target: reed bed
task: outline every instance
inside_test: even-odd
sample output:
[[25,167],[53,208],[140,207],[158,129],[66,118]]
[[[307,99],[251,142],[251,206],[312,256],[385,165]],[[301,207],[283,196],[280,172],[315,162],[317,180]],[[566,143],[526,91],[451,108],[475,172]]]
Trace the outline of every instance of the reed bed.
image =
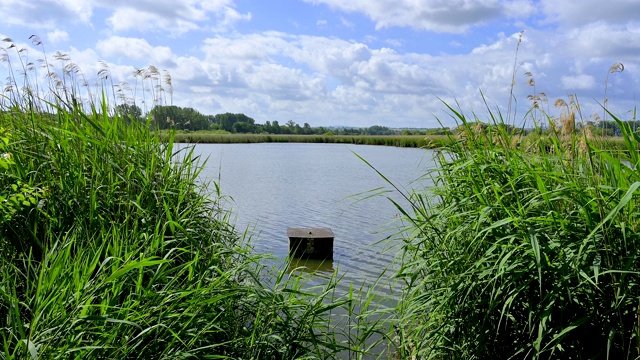
[[174,136],[174,141],[184,143],[267,143],[275,142],[284,143],[332,143],[366,145],[376,145],[402,147],[425,148],[437,148],[442,147],[449,142],[450,138],[444,135],[429,135],[425,136],[417,135],[390,135],[386,136],[362,135],[293,135],[271,134],[219,134],[204,132],[192,132],[188,133],[176,133]]
[[[0,359],[76,359],[99,358],[130,359],[271,359],[359,357],[367,352],[364,342],[372,329],[363,334],[337,328],[334,312],[341,308],[348,320],[362,315],[353,312],[354,294],[335,294],[336,277],[332,277],[323,285],[309,287],[302,276],[289,276],[286,263],[280,268],[265,268],[263,256],[252,255],[249,240],[236,230],[219,204],[220,194],[205,194],[198,177],[202,164],[189,147],[174,149],[172,134],[166,142],[150,130],[150,123],[132,123],[111,108],[107,82],[98,94],[85,89],[78,70],[61,54],[65,67],[59,70],[45,62],[48,78],[58,80],[39,85],[35,67],[29,67],[17,77],[9,73],[11,83],[25,86],[7,86],[0,100],[0,278]],[[25,59],[24,51],[16,49],[18,61],[18,65]]]
[[[609,140],[592,137],[587,131],[578,132],[568,121],[575,121],[575,114],[565,114],[559,120],[547,117],[550,130],[544,138],[525,138],[503,131],[501,125],[482,129],[476,126],[478,119],[466,117],[461,110],[447,106],[464,131],[437,154],[438,167],[429,174],[435,183],[435,188],[404,195],[412,204],[408,207],[396,203],[408,224],[403,249],[403,261],[398,276],[405,281],[406,291],[398,308],[397,332],[400,359],[638,359],[640,348],[640,212],[638,206],[640,182],[640,136],[625,123],[609,113],[623,130],[620,149],[612,152]],[[495,125],[502,124],[502,114],[490,113]]]
[[[458,141],[457,136],[437,135],[387,135],[383,136],[367,135],[299,135],[273,134],[226,134],[207,132],[178,132],[173,133],[173,140],[178,143],[215,143],[219,144],[242,143],[333,143],[343,144],[374,145],[431,149],[438,149],[450,146],[452,142]],[[595,137],[590,139],[592,145],[600,149],[616,152],[627,150],[624,138],[611,136],[609,137]],[[522,142],[540,142],[545,143],[550,147],[552,142],[548,135],[542,136],[533,133],[523,136]],[[167,141],[171,134],[161,131],[160,136],[163,141]]]

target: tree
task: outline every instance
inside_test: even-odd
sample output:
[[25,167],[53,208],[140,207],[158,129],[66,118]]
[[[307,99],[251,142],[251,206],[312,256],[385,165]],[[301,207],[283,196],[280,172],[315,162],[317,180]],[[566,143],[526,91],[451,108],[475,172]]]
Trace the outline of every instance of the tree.
[[274,134],[280,134],[281,132],[281,128],[278,121],[276,120],[274,120],[271,127],[272,131],[270,131]]
[[233,124],[233,132],[236,133],[249,133],[253,132],[254,128],[254,125],[246,122],[237,122]]
[[131,122],[136,122],[142,120],[142,112],[141,108],[134,104],[130,105],[125,103],[126,104],[120,104],[115,107],[115,111],[123,118]]
[[270,133],[272,132],[272,126],[270,121],[266,121],[264,125],[260,126],[259,131],[259,132]]
[[192,108],[180,108],[176,122],[176,127],[179,129],[195,131],[200,130],[205,130],[209,128],[209,123],[207,117],[202,114],[196,110]]
[[367,133],[370,135],[393,135],[395,131],[393,131],[387,127],[375,125],[373,126],[372,126],[367,129]]
[[150,113],[154,124],[160,129],[166,129],[175,128],[176,120],[179,116],[179,107],[175,106],[160,106],[158,105],[153,108]]
[[225,113],[223,114],[217,114],[214,118],[214,122],[219,124],[220,128],[230,132],[234,131],[233,130],[233,125],[238,122],[245,122],[252,125],[256,124],[254,119],[244,114],[240,113],[236,114],[230,113]]
[[192,108],[183,108],[176,106],[155,106],[151,112],[152,119],[158,128],[165,129],[174,128],[180,130],[188,130],[193,131],[209,129],[209,118]]

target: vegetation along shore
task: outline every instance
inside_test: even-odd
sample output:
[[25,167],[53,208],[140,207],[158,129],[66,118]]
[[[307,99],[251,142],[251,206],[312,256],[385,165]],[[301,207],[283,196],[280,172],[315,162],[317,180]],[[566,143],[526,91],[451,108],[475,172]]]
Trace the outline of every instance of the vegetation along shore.
[[[455,132],[448,132],[436,155],[437,167],[424,175],[433,179],[434,187],[403,194],[406,202],[394,202],[406,227],[394,239],[403,245],[396,278],[403,282],[402,296],[393,303],[354,283],[346,294],[336,291],[335,275],[319,286],[306,285],[304,276],[289,276],[285,267],[266,268],[263,256],[252,254],[249,241],[230,221],[230,214],[220,206],[220,194],[207,194],[197,178],[201,167],[189,147],[174,147],[176,132],[161,133],[152,111],[145,117],[130,118],[125,100],[103,75],[99,92],[83,86],[81,72],[62,54],[42,68],[23,66],[18,48],[7,46],[11,83],[0,98],[0,359],[179,359],[326,359],[349,358],[416,359],[637,359],[640,355],[640,196],[640,139],[635,118],[622,119],[604,109],[605,120],[581,119],[580,105],[574,97],[555,101],[556,115],[544,111],[535,95],[522,123],[534,124],[531,129],[504,124],[505,114],[488,109],[488,120],[466,115],[462,109],[442,104],[457,121]],[[161,73],[150,67],[143,83],[155,104],[165,104]],[[38,77],[35,71],[44,69],[48,77]],[[334,134],[317,138],[341,138]]]
[[266,268],[261,257],[252,254],[242,231],[235,231],[229,213],[219,208],[218,195],[205,193],[197,177],[201,168],[188,148],[175,149],[172,141],[162,142],[148,121],[133,122],[109,104],[113,89],[103,77],[103,91],[95,93],[80,84],[77,71],[64,71],[74,66],[68,57],[59,56],[56,63],[46,64],[49,82],[39,83],[34,68],[10,74],[12,81],[29,87],[9,87],[0,100],[0,359],[158,359],[205,358],[256,359],[335,358],[340,354],[365,353],[356,331],[350,333],[330,319],[333,308],[342,307],[347,315],[354,301],[346,295],[333,295],[337,279],[330,279],[323,286],[305,287],[302,277],[288,278],[285,263],[282,269]]
[[[297,135],[275,134],[225,134],[205,132],[194,132],[186,133],[181,132],[172,134],[174,142],[187,143],[299,143],[328,143],[345,144],[368,145],[380,145],[402,147],[425,148],[438,148],[443,146],[449,142],[450,137],[443,135],[386,135],[382,136],[368,135]],[[171,135],[167,133],[163,133],[163,139],[166,140]]]

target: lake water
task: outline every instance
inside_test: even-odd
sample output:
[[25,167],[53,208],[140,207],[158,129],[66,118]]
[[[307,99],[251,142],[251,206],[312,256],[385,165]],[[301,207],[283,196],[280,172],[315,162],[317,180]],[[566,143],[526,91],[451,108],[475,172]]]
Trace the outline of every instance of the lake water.
[[382,196],[368,196],[391,187],[371,168],[353,153],[359,154],[395,184],[408,192],[412,189],[421,189],[430,186],[428,179],[421,179],[429,169],[434,167],[432,151],[423,149],[334,144],[267,143],[263,144],[195,144],[195,153],[209,159],[201,175],[202,180],[217,182],[226,198],[224,206],[233,212],[238,230],[249,229],[256,252],[274,254],[274,262],[283,262],[288,254],[287,227],[324,227],[332,229],[335,235],[333,261],[317,262],[309,261],[301,263],[317,274],[328,274],[337,268],[343,286],[348,289],[350,282],[357,286],[375,281],[392,262],[397,252],[399,241],[386,239],[398,230],[400,218],[399,213],[386,196],[390,196],[408,208],[398,192],[390,192]]

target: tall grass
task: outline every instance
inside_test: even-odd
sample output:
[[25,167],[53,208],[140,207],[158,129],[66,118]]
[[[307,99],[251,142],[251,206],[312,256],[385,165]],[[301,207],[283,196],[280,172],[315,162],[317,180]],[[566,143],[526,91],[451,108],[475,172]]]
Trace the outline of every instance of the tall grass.
[[[562,127],[554,126],[554,119],[547,117],[552,132],[544,139],[525,139],[502,130],[501,125],[482,129],[472,126],[478,119],[468,119],[461,110],[445,104],[464,130],[464,134],[440,152],[437,158],[438,166],[431,174],[436,185],[432,190],[410,194],[411,208],[398,205],[408,221],[411,235],[405,238],[403,263],[399,275],[406,282],[406,292],[399,307],[398,340],[401,358],[440,359],[638,359],[640,347],[639,326],[640,287],[640,212],[637,204],[640,185],[639,156],[640,136],[612,114],[622,129],[625,148],[619,152],[603,151],[587,132],[578,132],[565,121],[575,120],[575,114],[566,113]],[[495,126],[502,124],[502,114],[488,111]]]
[[187,133],[175,133],[174,138],[175,142],[192,143],[269,143],[273,142],[288,143],[332,143],[366,145],[377,145],[401,147],[428,148],[438,148],[444,146],[449,140],[448,136],[440,135],[386,135],[382,136],[372,135],[294,135],[272,134],[223,134],[207,132],[189,132]]
[[[19,77],[12,72],[10,55],[3,59],[9,63],[9,83],[0,102],[0,129],[9,129],[10,138],[2,133],[0,180],[0,195],[21,200],[10,206],[12,212],[0,217],[0,355],[0,359],[81,359],[92,358],[143,359],[214,358],[252,359],[335,358],[346,351],[350,356],[362,356],[364,336],[338,337],[333,313],[338,307],[347,310],[355,299],[335,295],[336,277],[332,277],[324,285],[308,288],[300,277],[288,277],[286,268],[266,269],[260,256],[252,255],[244,239],[229,222],[229,214],[219,207],[217,197],[202,192],[197,178],[202,165],[190,148],[175,149],[172,141],[165,142],[149,130],[149,123],[131,123],[111,108],[108,93],[118,94],[104,82],[100,94],[83,87],[79,70],[64,55],[59,55],[66,65],[56,76],[52,64],[45,65],[52,83],[41,85],[35,68],[26,67]],[[18,49],[19,64],[24,63],[24,51]]]

